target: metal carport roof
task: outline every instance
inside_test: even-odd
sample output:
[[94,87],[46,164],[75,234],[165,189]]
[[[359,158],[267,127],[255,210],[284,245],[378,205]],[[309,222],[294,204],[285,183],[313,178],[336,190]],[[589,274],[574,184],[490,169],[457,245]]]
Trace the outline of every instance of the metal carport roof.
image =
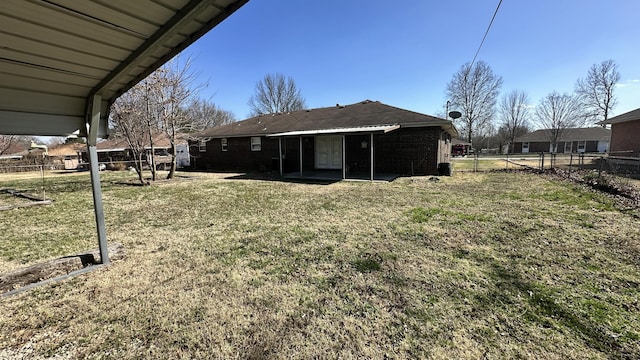
[[3,0],[0,5],[0,134],[63,136],[76,132],[81,136],[86,136],[91,163],[91,175],[99,243],[103,263],[108,262],[99,176],[97,166],[96,139],[106,134],[109,107],[116,98],[195,41],[245,4],[249,0]]
[[80,135],[86,135],[86,118],[89,101],[95,95],[101,96],[101,125],[98,133],[105,136],[109,104],[118,96],[207,32],[249,0],[3,0],[0,6],[0,133],[7,134],[64,136],[79,130]]

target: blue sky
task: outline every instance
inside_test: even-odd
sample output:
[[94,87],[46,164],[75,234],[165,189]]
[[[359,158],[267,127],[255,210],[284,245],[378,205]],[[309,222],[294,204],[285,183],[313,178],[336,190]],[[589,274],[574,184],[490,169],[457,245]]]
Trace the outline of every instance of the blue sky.
[[[244,120],[249,114],[248,100],[254,92],[256,83],[267,74],[279,72],[294,79],[310,108],[349,104],[368,99],[427,114],[443,114],[446,101],[445,92],[446,85],[463,64],[471,61],[481,41],[499,0],[450,0],[444,1],[410,0],[389,1],[373,0],[250,0],[247,4],[182,53],[193,59],[192,69],[208,84],[201,95]],[[502,94],[517,89],[527,92],[533,105],[550,92],[572,92],[577,78],[585,77],[590,66],[610,58],[617,62],[622,77],[616,92],[618,103],[613,115],[640,108],[640,28],[637,24],[637,16],[640,12],[640,0],[504,0],[478,58],[488,63],[503,80]]]

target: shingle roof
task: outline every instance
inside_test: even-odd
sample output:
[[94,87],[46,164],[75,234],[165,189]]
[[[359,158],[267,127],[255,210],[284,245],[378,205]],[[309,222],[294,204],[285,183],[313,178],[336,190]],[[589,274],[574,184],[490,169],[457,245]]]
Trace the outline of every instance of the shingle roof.
[[[602,127],[592,127],[590,128],[575,128],[563,130],[563,132],[558,140],[563,142],[566,141],[609,141],[610,137],[610,130]],[[519,137],[514,140],[514,142],[549,142],[549,137],[548,133],[551,129],[540,129]]]
[[383,104],[377,101],[366,100],[361,102],[349,105],[302,110],[286,113],[262,115],[250,118],[245,120],[208,129],[199,134],[203,137],[215,138],[226,137],[261,136],[294,131],[304,131],[334,129],[343,129],[387,125],[400,125],[400,127],[416,127],[439,126],[454,136],[457,136],[457,131],[451,121]]
[[0,129],[5,134],[66,136],[79,130],[81,136],[86,135],[87,109],[94,99],[93,95],[101,95],[100,136],[106,135],[109,105],[120,95],[209,31],[245,4],[249,0],[198,0],[66,1],[2,1],[0,28],[0,53],[2,75],[0,79]]
[[48,152],[50,156],[56,156],[75,155],[79,152],[87,152],[87,145],[83,143],[70,143],[68,144],[63,144],[48,148]]
[[454,145],[459,145],[472,146],[472,143],[464,141],[464,140],[456,138],[454,138],[451,140],[451,144]]
[[[120,137],[116,138],[112,137],[98,142],[96,146],[98,151],[116,151],[130,148],[126,138]],[[163,148],[170,148],[171,144],[168,137],[163,133],[155,134],[153,139],[154,147],[158,149]],[[180,137],[178,137],[177,141],[179,144],[187,142]],[[145,138],[145,148],[150,148],[149,142]]]
[[611,118],[605,121],[600,122],[597,124],[612,124],[630,121],[639,120],[640,120],[640,108],[636,109],[628,112]]

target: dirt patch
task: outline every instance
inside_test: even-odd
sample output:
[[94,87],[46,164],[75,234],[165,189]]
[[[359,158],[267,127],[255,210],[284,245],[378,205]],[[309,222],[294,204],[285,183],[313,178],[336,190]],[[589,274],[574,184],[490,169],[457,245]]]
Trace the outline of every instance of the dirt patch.
[[[31,284],[61,276],[86,267],[99,264],[100,255],[98,249],[94,249],[77,255],[66,256],[45,262],[32,265],[6,274],[0,275],[0,295]],[[109,255],[112,260],[116,260],[124,258],[124,248],[122,244],[117,243],[109,245]]]

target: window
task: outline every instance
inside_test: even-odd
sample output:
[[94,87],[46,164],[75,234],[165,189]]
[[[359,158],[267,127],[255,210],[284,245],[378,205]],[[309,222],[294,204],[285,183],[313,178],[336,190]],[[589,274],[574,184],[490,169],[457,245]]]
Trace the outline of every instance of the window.
[[259,137],[251,137],[251,151],[261,151],[261,138]]
[[227,149],[227,138],[222,138],[221,141],[221,150],[223,151],[227,151],[228,147]]
[[524,153],[528,153],[529,151],[529,142],[523,142],[522,145],[522,152]]
[[573,143],[569,141],[566,141],[564,145],[564,152],[567,153],[571,153],[572,151],[572,145]]
[[577,151],[580,153],[584,153],[586,149],[586,141],[578,141]]
[[199,143],[198,147],[200,152],[206,152],[206,141],[204,140],[200,140]]

